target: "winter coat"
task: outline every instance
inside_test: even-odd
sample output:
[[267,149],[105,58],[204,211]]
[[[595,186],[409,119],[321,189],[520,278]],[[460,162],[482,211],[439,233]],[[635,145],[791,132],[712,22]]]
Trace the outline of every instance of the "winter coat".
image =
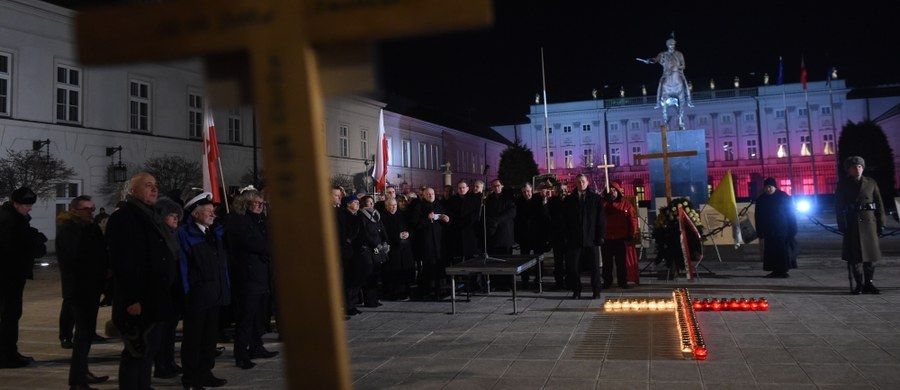
[[514,229],[514,222],[517,212],[515,201],[503,193],[500,194],[492,193],[485,200],[485,209],[488,247],[512,247],[515,242]]
[[585,247],[602,245],[604,241],[606,232],[606,219],[600,196],[596,193],[589,190],[585,192],[585,198],[583,204],[580,204],[579,196],[579,192],[576,191],[566,197],[564,201],[564,211],[566,228],[567,246],[570,248]]
[[606,218],[606,229],[605,240],[631,240],[638,235],[638,223],[637,214],[632,203],[620,195],[616,200],[608,202],[604,202],[604,210]]
[[[874,179],[863,176],[859,181],[846,178],[839,182],[835,194],[835,208],[839,231],[843,232],[842,259],[851,263],[868,262],[876,262],[880,260],[881,254],[878,234],[883,229],[885,221],[883,201],[877,184]],[[873,204],[875,210],[860,210]]]
[[798,249],[795,237],[797,233],[797,224],[791,197],[781,190],[776,190],[772,195],[764,194],[756,200],[755,219],[758,236],[764,240],[763,269],[767,271],[785,272],[789,269],[797,267],[796,258]]
[[234,285],[234,292],[239,295],[264,294],[270,292],[271,247],[266,232],[265,226],[266,220],[260,215],[246,214],[235,214],[229,217],[225,226],[225,235],[230,263],[230,271]]
[[[125,205],[113,213],[108,219],[106,239],[110,262],[113,272],[115,291],[114,295],[113,314],[114,323],[121,328],[126,324],[159,322],[171,318],[174,314],[172,291],[176,278],[177,261],[166,243],[164,236],[165,232],[154,221],[149,207],[130,198]],[[141,303],[142,314],[136,318],[127,314],[124,310],[135,303]]]
[[202,310],[229,304],[231,295],[227,256],[223,240],[223,228],[219,225],[208,226],[207,231],[212,230],[212,234],[203,234],[192,216],[187,219],[186,224],[179,227],[176,232],[176,238],[182,251],[179,263],[181,274],[181,281],[185,296],[185,310]]
[[98,297],[109,268],[109,261],[105,237],[97,224],[85,221],[68,211],[60,214],[57,219],[57,231],[55,246],[60,273],[63,297],[69,299],[75,299],[79,297]]
[[7,280],[16,280],[33,279],[34,259],[45,256],[47,236],[30,226],[31,217],[17,212],[11,202],[5,202],[0,208],[0,278]]

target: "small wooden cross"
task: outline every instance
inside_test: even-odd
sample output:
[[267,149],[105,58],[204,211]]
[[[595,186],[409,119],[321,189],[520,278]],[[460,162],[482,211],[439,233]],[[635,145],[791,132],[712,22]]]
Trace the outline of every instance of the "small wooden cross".
[[[333,210],[325,190],[330,187],[323,126],[323,91],[329,94],[369,89],[373,85],[366,44],[375,39],[489,25],[493,19],[490,0],[410,0],[370,1],[322,0],[188,0],[177,2],[150,3],[91,9],[77,15],[76,27],[80,62],[86,65],[169,60],[204,55],[209,75],[232,65],[216,61],[233,54],[244,55],[250,62],[224,72],[246,71],[235,76],[251,89],[260,123],[263,155],[268,177],[267,192],[273,206],[271,218],[274,265],[279,306],[279,327],[285,343],[287,388],[344,389],[351,388],[344,321],[344,294],[341,288],[340,266]],[[208,100],[217,103],[217,94]]]
[[609,183],[609,168],[613,168],[617,165],[609,164],[608,164],[607,160],[607,156],[605,153],[603,156],[603,165],[594,166],[597,168],[603,168],[605,176],[605,189],[608,193],[610,184]]
[[669,158],[692,156],[699,154],[695,151],[688,151],[668,152],[667,137],[667,124],[663,124],[661,127],[661,137],[662,153],[644,154],[638,154],[633,157],[637,160],[662,158],[663,162],[664,172],[665,191],[667,200],[667,204],[672,202],[672,197]]

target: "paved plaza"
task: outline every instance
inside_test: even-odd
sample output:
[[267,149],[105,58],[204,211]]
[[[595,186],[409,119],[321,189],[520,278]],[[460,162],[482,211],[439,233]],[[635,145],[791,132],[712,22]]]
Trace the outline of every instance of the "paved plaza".
[[[615,288],[604,291],[603,298],[669,298],[674,287],[687,287],[694,298],[767,298],[771,306],[767,312],[698,312],[696,316],[710,354],[706,361],[695,361],[679,352],[673,313],[609,313],[602,310],[603,300],[571,300],[566,292],[519,291],[519,315],[513,315],[509,292],[473,296],[471,302],[458,301],[456,315],[450,315],[451,302],[384,302],[384,306],[366,310],[346,322],[354,389],[765,389],[900,389],[900,236],[882,238],[884,261],[878,265],[875,282],[882,294],[850,296],[845,263],[839,259],[840,238],[803,219],[801,223],[799,266],[788,279],[765,279],[755,245],[738,252],[723,249],[720,263],[711,249],[706,254],[700,280],[665,281],[651,276],[642,277],[640,286],[625,290]],[[41,268],[27,286],[19,349],[38,361],[25,369],[0,369],[0,389],[65,389],[70,351],[59,348],[57,322],[61,299],[57,268]],[[216,375],[228,379],[228,389],[275,389],[288,387],[282,377],[282,357],[257,361],[257,367],[246,371],[235,368],[230,344],[224,344],[228,349],[217,362]],[[92,347],[91,372],[113,378],[95,388],[116,389],[117,361],[122,344],[113,340]],[[178,379],[153,381],[156,389],[180,388]],[[275,334],[266,335],[267,349],[281,350]],[[110,308],[101,308],[101,325],[110,315]],[[900,227],[892,221],[888,229]]]

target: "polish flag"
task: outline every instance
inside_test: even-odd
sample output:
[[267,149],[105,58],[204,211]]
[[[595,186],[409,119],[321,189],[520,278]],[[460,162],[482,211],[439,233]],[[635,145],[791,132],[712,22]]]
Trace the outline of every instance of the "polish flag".
[[376,192],[381,192],[384,190],[386,183],[387,171],[389,158],[388,151],[388,141],[385,132],[383,109],[380,110],[379,121],[378,140],[379,144],[376,150],[374,165],[375,165],[371,176],[375,179],[376,185]]
[[219,152],[213,116],[211,111],[207,108],[205,111],[205,118],[206,126],[203,130],[203,157],[202,161],[203,183],[203,188],[205,192],[209,192],[213,194],[213,202],[217,203],[221,203],[222,199],[218,190],[219,174],[217,167],[219,156]]

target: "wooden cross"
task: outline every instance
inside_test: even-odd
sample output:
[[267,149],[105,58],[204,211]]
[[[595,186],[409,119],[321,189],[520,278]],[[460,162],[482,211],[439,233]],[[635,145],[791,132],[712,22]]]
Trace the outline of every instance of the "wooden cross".
[[330,94],[368,89],[372,86],[371,68],[368,63],[367,43],[375,39],[489,25],[493,17],[489,0],[395,0],[391,1],[299,0],[192,0],[90,9],[78,15],[76,23],[80,62],[86,65],[167,60],[204,55],[208,74],[230,66],[213,61],[232,54],[245,55],[249,63],[224,72],[246,71],[239,82],[252,89],[260,123],[263,155],[268,177],[267,192],[274,209],[271,220],[279,309],[279,327],[285,343],[287,388],[347,389],[351,388],[344,322],[344,295],[342,291],[333,210],[324,190],[330,187],[323,126],[323,90]]
[[609,168],[612,168],[616,166],[612,164],[608,164],[607,160],[607,156],[605,153],[603,156],[603,165],[594,166],[597,168],[603,168],[605,176],[605,189],[608,193],[610,184],[609,183]]
[[669,158],[692,156],[699,154],[695,151],[688,151],[668,152],[667,137],[667,124],[663,124],[661,127],[661,137],[662,153],[644,154],[638,154],[634,156],[635,160],[660,158],[663,160],[664,174],[665,189],[667,204],[672,202],[672,194],[670,176]]

